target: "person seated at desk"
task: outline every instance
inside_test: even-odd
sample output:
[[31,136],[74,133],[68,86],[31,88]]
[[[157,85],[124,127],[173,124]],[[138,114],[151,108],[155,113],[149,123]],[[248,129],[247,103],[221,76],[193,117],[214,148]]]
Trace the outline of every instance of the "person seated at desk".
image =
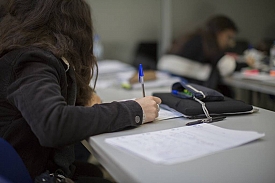
[[[212,17],[206,22],[205,27],[187,35],[184,35],[173,43],[168,53],[161,57],[158,63],[157,69],[167,71],[176,75],[182,76],[191,82],[203,85],[215,89],[219,89],[220,85],[222,85],[221,76],[226,76],[232,73],[236,67],[236,63],[234,57],[226,54],[226,50],[230,47],[234,46],[235,42],[234,40],[238,31],[238,30],[234,22],[229,18],[223,15],[217,15]],[[231,95],[226,90],[221,92],[226,95]]]
[[47,171],[63,175],[79,183],[81,176],[90,176],[89,181],[85,178],[85,182],[108,182],[104,179],[92,177],[98,175],[83,175],[86,170],[74,165],[74,144],[93,135],[109,132],[113,132],[127,128],[135,127],[154,120],[158,115],[160,98],[149,96],[135,100],[98,104],[100,100],[89,85],[92,77],[97,77],[92,71],[96,70],[97,65],[93,52],[93,31],[90,8],[84,0],[15,0],[10,2],[8,13],[0,22],[0,111],[0,136],[11,144],[22,159],[33,179]]

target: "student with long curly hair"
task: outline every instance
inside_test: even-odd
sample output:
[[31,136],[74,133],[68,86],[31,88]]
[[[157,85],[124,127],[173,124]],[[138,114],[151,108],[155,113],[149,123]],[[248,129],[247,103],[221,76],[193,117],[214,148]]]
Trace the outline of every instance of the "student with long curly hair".
[[[202,28],[197,29],[193,32],[184,34],[174,41],[166,55],[165,55],[159,60],[158,69],[167,71],[173,74],[185,77],[188,81],[206,86],[215,89],[221,90],[222,93],[228,96],[232,94],[226,90],[230,89],[224,86],[221,78],[230,74],[236,69],[237,63],[234,57],[225,53],[230,48],[235,46],[235,38],[238,32],[238,29],[235,23],[228,17],[224,15],[214,15],[208,19]],[[246,60],[249,65],[251,60]]]
[[[93,52],[93,31],[90,8],[84,0],[10,0],[8,11],[0,23],[0,136],[11,144],[19,154],[33,179],[46,171],[61,174],[78,182],[82,172],[74,162],[74,144],[93,135],[121,130],[128,127],[135,127],[155,119],[158,115],[158,105],[162,101],[158,98],[150,96],[134,100],[127,101],[98,104],[98,98],[94,91],[89,85],[92,77],[97,77],[97,64]],[[99,178],[95,178],[91,181],[96,182]]]

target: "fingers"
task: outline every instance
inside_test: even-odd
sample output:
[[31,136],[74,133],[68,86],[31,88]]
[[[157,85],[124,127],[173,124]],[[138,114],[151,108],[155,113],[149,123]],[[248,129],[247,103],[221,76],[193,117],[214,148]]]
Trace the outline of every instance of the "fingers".
[[161,104],[162,101],[161,100],[159,97],[150,96],[147,96],[143,98],[150,101],[151,100],[155,102],[157,104]]
[[162,102],[160,98],[156,97],[153,97],[153,99],[157,104],[161,104],[161,102]]
[[159,104],[161,103],[161,99],[157,97],[149,96],[143,98],[137,99],[136,100],[140,105],[142,107],[144,114],[145,112],[145,118],[146,116],[145,122],[150,122],[154,120],[154,119],[158,117],[158,113],[160,109],[159,108]]

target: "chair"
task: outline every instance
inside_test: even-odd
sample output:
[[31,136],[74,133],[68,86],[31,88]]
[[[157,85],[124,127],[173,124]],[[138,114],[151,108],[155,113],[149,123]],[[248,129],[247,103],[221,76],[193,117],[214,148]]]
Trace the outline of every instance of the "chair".
[[157,68],[157,49],[158,45],[156,41],[155,43],[154,41],[152,42],[140,42],[137,46],[135,53],[135,57],[133,62],[133,66],[136,68],[138,68],[139,64],[142,64],[144,70],[156,70]]
[[9,183],[33,183],[33,181],[30,176],[30,175],[21,158],[12,146],[6,141],[2,138],[0,138],[0,182]]

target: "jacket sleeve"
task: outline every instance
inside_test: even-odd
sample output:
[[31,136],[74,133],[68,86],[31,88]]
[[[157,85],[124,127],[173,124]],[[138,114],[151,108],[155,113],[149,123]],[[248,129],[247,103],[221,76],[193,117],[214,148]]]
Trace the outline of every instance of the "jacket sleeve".
[[58,147],[71,144],[91,136],[107,132],[114,132],[129,127],[135,127],[141,124],[143,116],[142,110],[139,104],[134,101],[117,102],[94,105],[93,107],[73,106],[68,106],[64,98],[61,94],[62,78],[61,72],[60,61],[52,55],[36,52],[24,53],[19,57],[14,67],[14,72],[16,76],[12,81],[8,89],[8,99],[12,105],[20,111],[23,117],[29,125],[36,136],[39,140],[42,146],[53,147]]

